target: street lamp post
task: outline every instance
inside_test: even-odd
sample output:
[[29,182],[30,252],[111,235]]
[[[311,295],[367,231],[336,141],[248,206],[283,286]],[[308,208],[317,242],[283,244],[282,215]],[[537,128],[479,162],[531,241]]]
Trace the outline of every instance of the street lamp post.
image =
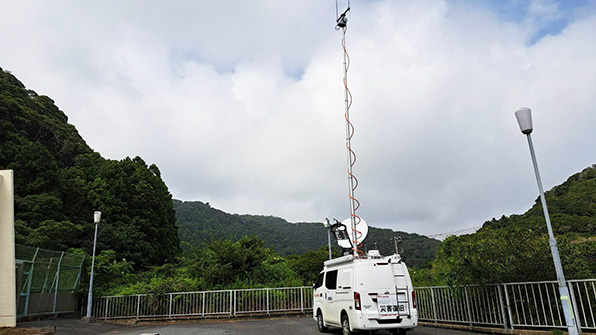
[[527,137],[536,178],[537,182],[546,223],[549,236],[549,243],[555,267],[559,289],[561,303],[569,335],[577,335],[578,331],[576,327],[568,289],[560,259],[557,243],[553,233],[541,180],[539,172],[531,135],[533,128],[530,108],[522,107],[515,112],[520,129]]
[[95,228],[92,259],[90,278],[88,297],[87,306],[87,311],[85,321],[90,322],[95,322],[91,315],[92,309],[92,300],[93,296],[92,289],[93,291],[94,268],[94,262],[96,249],[96,245],[98,228],[98,224],[100,221],[101,215],[101,211],[94,211],[94,218]]

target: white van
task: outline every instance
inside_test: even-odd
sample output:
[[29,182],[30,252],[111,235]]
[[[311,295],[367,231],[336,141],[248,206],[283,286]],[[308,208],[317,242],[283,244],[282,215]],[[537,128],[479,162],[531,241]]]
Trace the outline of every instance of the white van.
[[326,332],[329,327],[338,327],[342,329],[342,334],[346,335],[359,330],[377,330],[384,329],[396,334],[403,334],[417,326],[418,320],[417,307],[415,301],[415,295],[407,268],[398,254],[387,257],[382,257],[377,250],[372,250],[364,257],[355,258],[351,255],[338,258],[324,262],[324,269],[319,275],[314,285],[313,316],[317,323],[320,332]]

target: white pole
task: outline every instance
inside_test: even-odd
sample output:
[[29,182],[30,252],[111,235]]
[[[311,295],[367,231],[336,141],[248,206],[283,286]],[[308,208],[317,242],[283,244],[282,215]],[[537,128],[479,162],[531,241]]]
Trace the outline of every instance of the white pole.
[[531,137],[531,132],[533,131],[531,115],[531,110],[528,108],[521,108],[515,113],[521,130],[527,137],[528,143],[530,150],[533,166],[540,195],[541,202],[546,222],[549,238],[549,243],[553,259],[559,288],[561,303],[569,335],[577,335],[578,331],[576,327],[570,297],[565,278],[560,258],[556,240],[553,231],[544,194],[541,178],[539,172],[533,144]]
[[101,212],[97,211],[94,214],[95,229],[94,238],[93,248],[92,261],[89,288],[87,306],[86,321],[93,322],[91,315],[92,311],[92,302],[93,296],[92,289],[93,291],[94,268],[94,263],[96,248],[98,225],[101,216]]
[[327,229],[328,237],[328,242],[329,260],[333,259],[332,258],[331,241],[331,225],[328,218],[327,217],[323,223],[324,227]]
[[329,256],[329,260],[333,259],[332,258],[331,240],[331,233],[329,228],[327,229],[328,235],[328,246]]
[[540,194],[540,197],[546,222],[549,238],[549,243],[552,255],[556,273],[559,289],[561,302],[569,335],[577,335],[578,333],[573,315],[570,297],[565,278],[560,258],[556,240],[554,236],[545,198],[542,184],[539,172],[534,149],[530,133],[528,133],[527,136],[536,178]]

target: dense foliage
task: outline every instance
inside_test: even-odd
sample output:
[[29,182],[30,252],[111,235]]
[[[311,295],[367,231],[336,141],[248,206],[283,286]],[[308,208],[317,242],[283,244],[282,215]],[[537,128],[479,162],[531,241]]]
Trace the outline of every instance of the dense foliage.
[[0,69],[0,169],[13,169],[15,177],[15,226],[17,243],[55,250],[64,250],[68,248],[80,248],[90,253],[93,240],[94,225],[92,221],[94,211],[102,210],[102,222],[99,230],[98,251],[107,251],[112,259],[125,260],[137,268],[143,268],[173,260],[180,250],[171,196],[160,176],[159,169],[154,165],[149,166],[139,157],[118,161],[105,159],[91,149],[80,136],[74,126],[67,123],[67,117],[48,97],[39,95],[28,89],[13,75]]
[[[247,235],[255,235],[260,237],[266,245],[282,255],[300,254],[327,246],[328,241],[327,232],[321,223],[290,223],[281,218],[270,216],[240,215],[234,215],[212,208],[209,204],[196,201],[192,202],[185,202],[174,200],[180,239],[192,245],[199,245],[204,242],[229,238],[237,239]],[[406,264],[420,266],[430,261],[434,256],[440,242],[421,235],[371,227],[366,241],[368,249],[378,248],[382,254],[388,255],[394,253],[394,246],[390,239],[394,236],[401,236],[403,241],[400,245],[400,251]],[[332,241],[332,245],[336,246],[336,242]]]
[[[236,241],[228,239],[210,242],[199,247],[189,247],[190,251],[179,257],[176,262],[156,267],[144,272],[134,273],[131,268],[119,262],[114,262],[104,267],[99,266],[97,271],[103,271],[106,278],[112,273],[116,274],[106,281],[97,289],[104,294],[122,294],[157,293],[242,288],[298,286],[308,283],[314,272],[318,273],[323,262],[316,258],[297,258],[289,260],[284,259],[276,254],[270,249],[265,247],[262,240],[255,236],[245,236]],[[309,266],[313,262],[318,263],[313,267]]]
[[[414,277],[419,285],[442,284],[494,283],[502,282],[551,280],[556,279],[542,207],[538,197],[534,206],[522,215],[514,215],[485,222],[482,228],[475,234],[447,238],[440,247],[437,257],[432,264],[432,269],[416,269]],[[572,176],[565,182],[546,193],[546,199],[566,278],[596,278],[596,164]]]

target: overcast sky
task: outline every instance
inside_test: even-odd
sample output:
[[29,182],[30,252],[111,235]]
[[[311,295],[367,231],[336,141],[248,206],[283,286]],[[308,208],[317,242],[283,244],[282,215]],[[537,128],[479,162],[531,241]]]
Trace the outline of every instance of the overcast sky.
[[[28,88],[52,98],[92,148],[111,160],[140,155],[148,164],[156,164],[175,199],[204,201],[227,212],[281,216],[290,221],[322,221],[325,217],[343,219],[349,216],[342,75],[341,31],[335,31],[335,2],[331,0],[269,1],[22,1],[0,0],[0,67],[15,74]],[[532,108],[535,128],[533,138],[546,190],[564,181],[567,177],[596,162],[596,1],[445,1],[435,0],[389,1],[353,1],[346,42],[352,61],[348,78],[353,97],[351,116],[356,129],[352,144],[358,157],[354,170],[361,183],[355,193],[363,205],[358,212],[370,225],[423,234],[436,234],[478,226],[488,219],[527,211],[538,195],[526,139],[520,132],[513,113],[522,105]],[[340,0],[340,11],[348,4]]]

